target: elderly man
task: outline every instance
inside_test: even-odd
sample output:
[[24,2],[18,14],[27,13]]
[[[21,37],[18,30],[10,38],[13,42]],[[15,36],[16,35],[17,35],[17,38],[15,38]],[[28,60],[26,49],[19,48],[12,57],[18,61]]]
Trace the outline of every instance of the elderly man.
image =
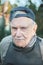
[[40,43],[42,43],[42,39],[40,38],[36,35],[37,25],[35,21],[35,15],[31,9],[24,7],[16,7],[18,8],[13,8],[10,13],[10,21],[11,31],[11,35],[4,38],[1,42],[1,54],[2,64],[5,65],[43,65],[42,56],[41,57]]

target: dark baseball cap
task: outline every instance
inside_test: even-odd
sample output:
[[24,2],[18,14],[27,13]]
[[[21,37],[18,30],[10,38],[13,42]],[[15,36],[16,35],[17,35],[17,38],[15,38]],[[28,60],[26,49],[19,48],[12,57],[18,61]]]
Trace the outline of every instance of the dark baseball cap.
[[27,17],[30,18],[35,21],[35,15],[33,11],[29,8],[23,7],[15,7],[17,8],[13,8],[10,12],[10,20],[11,22],[13,18],[23,17]]

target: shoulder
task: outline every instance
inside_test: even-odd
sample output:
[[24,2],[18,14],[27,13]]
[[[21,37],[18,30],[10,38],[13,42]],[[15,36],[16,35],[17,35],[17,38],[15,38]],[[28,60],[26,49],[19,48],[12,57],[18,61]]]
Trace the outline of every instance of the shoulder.
[[12,36],[10,35],[5,37],[4,37],[0,43],[0,45],[2,45],[12,41]]
[[38,40],[38,42],[40,49],[42,60],[43,62],[43,38],[37,36],[37,38],[36,43]]
[[2,41],[0,43],[0,47],[2,47],[2,48],[7,46],[8,45],[9,45],[12,40],[12,36],[10,35],[2,39]]
[[42,61],[43,59],[43,38],[38,37],[39,41],[40,40],[39,44],[41,53]]
[[39,37],[36,38],[38,38],[40,47],[43,49],[43,38]]
[[1,42],[2,42],[6,41],[4,42],[9,41],[12,39],[12,36],[10,35],[5,37],[4,37]]
[[37,35],[37,39],[42,45],[43,41],[43,38],[42,38],[38,36]]
[[0,51],[1,57],[3,53],[5,55],[7,50],[9,46],[12,41],[12,36],[10,35],[2,39],[2,41],[0,43]]
[[35,37],[37,38],[36,41],[43,49],[43,38],[42,38],[38,36]]

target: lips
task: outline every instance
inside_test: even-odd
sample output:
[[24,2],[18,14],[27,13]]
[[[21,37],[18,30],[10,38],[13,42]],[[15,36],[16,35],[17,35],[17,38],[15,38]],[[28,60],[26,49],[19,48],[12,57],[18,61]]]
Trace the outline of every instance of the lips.
[[24,38],[15,38],[15,40],[24,40]]
[[14,39],[17,40],[25,40],[23,39]]

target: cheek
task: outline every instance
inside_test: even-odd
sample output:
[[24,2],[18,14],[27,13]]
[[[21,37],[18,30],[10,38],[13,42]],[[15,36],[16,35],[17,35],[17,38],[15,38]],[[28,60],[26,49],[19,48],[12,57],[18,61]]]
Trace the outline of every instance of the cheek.
[[25,32],[24,33],[25,37],[28,38],[30,36],[31,32],[29,31]]
[[32,37],[34,33],[31,29],[30,31],[25,32],[25,37],[28,38]]

